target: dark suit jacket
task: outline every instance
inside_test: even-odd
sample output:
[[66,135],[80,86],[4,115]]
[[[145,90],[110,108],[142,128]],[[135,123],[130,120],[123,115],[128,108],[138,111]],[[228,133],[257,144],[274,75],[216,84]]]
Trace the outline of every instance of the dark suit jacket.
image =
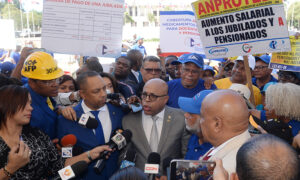
[[[165,109],[163,125],[158,147],[158,152],[161,157],[161,166],[164,159],[168,157],[177,158],[183,158],[187,150],[187,146],[190,136],[185,128],[185,122],[182,110],[172,108],[167,106],[166,105]],[[139,168],[144,171],[144,167],[147,160],[149,154],[152,152],[145,134],[142,123],[142,112],[134,114],[134,113],[129,114],[123,118],[122,124],[124,129],[128,129],[132,131],[132,135],[131,143],[127,147],[127,149],[132,148],[137,152],[136,165]],[[163,168],[160,168],[161,173]]]
[[[97,138],[92,129],[85,128],[77,123],[77,122],[65,119],[63,116],[59,116],[57,127],[57,137],[61,139],[64,135],[71,134],[76,135],[77,141],[76,145],[84,149],[82,151],[87,151],[104,144],[100,144]],[[119,154],[117,150],[116,152],[112,153],[110,157],[106,162],[106,164],[101,174],[99,175],[95,174],[93,168],[95,161],[89,164],[87,172],[83,174],[80,178],[89,180],[90,179],[96,179],[107,180],[118,168],[118,156]],[[112,130],[111,135],[117,129],[121,128],[121,122],[123,115],[121,109],[108,103],[107,105],[109,112],[110,118],[112,125]],[[80,102],[74,109],[78,118],[84,113]]]

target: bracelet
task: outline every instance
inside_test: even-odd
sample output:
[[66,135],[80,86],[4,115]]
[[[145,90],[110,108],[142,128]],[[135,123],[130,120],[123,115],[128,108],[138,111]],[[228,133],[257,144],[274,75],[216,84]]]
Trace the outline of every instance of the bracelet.
[[3,167],[4,173],[5,175],[10,178],[10,177],[14,175],[11,173],[7,170],[6,170],[5,166]]
[[92,157],[90,155],[90,151],[87,151],[87,155],[89,160],[92,161],[93,161]]

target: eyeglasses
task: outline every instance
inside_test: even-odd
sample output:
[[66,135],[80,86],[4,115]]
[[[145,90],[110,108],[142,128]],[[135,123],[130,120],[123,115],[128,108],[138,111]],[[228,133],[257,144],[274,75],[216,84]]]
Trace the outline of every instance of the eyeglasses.
[[262,70],[268,67],[269,66],[256,66],[255,65],[254,70]]
[[161,72],[161,69],[145,68],[143,69],[148,73],[153,73],[153,71],[156,75],[157,74]]
[[154,101],[158,99],[157,98],[166,96],[168,95],[159,95],[161,96],[157,95],[156,95],[152,93],[148,94],[145,92],[143,92],[141,96],[142,99],[145,100],[146,100],[148,97],[150,101]]
[[199,74],[200,71],[198,70],[193,70],[186,68],[184,68],[182,69],[184,73],[191,73],[193,75]]
[[51,80],[38,80],[38,82],[40,82],[45,85],[48,86],[54,85],[55,84],[59,84],[59,78]]

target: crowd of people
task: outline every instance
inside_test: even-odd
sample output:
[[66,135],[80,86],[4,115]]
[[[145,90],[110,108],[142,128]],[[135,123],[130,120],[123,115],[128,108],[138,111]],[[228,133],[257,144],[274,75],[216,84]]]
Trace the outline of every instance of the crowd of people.
[[[87,57],[82,65],[76,72],[74,77],[65,74],[59,67],[51,54],[27,47],[23,48],[18,60],[9,64],[4,61],[1,66],[0,90],[0,179],[55,179],[58,175],[58,171],[66,166],[82,161],[88,164],[87,170],[75,178],[82,179],[148,179],[143,172],[149,155],[153,152],[157,152],[162,160],[170,158],[175,159],[198,160],[216,162],[216,167],[211,172],[214,179],[221,180],[230,178],[243,180],[250,179],[276,179],[296,180],[300,178],[299,152],[300,144],[300,72],[282,71],[275,73],[269,66],[271,56],[267,54],[255,56],[255,65],[251,71],[253,91],[248,88],[245,66],[243,58],[226,58],[216,68],[205,63],[202,55],[194,53],[184,54],[179,57],[172,55],[163,58],[158,51],[157,56],[148,56],[143,45],[143,38],[138,37],[134,48],[128,51],[126,55],[116,58],[114,69],[109,73],[104,71],[97,57]],[[130,130],[132,137],[123,150],[116,150],[106,145],[119,129]],[[73,147],[73,157],[62,157],[62,139],[71,134],[76,137],[76,146],[81,148],[76,154]],[[135,152],[135,167],[120,168],[120,164],[129,149]],[[96,173],[93,168],[105,150],[106,156],[100,173]],[[166,180],[167,176],[161,160],[158,179]],[[85,117],[92,122],[80,123]],[[252,91],[254,102],[250,99]],[[186,179],[182,175],[180,179]]]

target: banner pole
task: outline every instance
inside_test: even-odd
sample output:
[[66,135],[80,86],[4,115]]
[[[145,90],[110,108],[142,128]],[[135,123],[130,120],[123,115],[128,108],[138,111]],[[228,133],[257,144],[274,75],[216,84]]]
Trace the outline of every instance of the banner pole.
[[250,98],[250,102],[255,105],[254,94],[252,82],[252,78],[250,69],[249,64],[248,56],[243,56],[244,61],[244,65],[246,74],[247,82],[248,87],[251,93]]

